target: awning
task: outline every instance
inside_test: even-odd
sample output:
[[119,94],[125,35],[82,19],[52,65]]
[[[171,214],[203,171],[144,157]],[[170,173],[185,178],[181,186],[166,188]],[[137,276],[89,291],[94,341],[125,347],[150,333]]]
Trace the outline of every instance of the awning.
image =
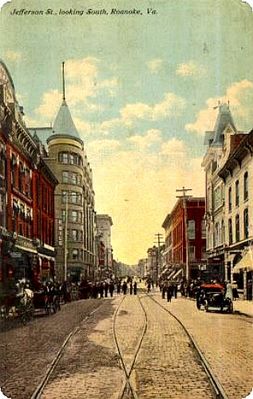
[[173,277],[173,279],[177,277],[177,276],[183,272],[183,269],[180,269],[180,271],[179,269]]
[[15,248],[22,249],[20,250],[32,253],[36,253],[37,255],[37,251],[31,248],[24,247],[19,245],[15,245]]
[[250,248],[246,254],[243,257],[235,266],[233,269],[233,273],[240,273],[241,270],[253,271],[253,252],[251,248]]
[[168,275],[167,280],[171,279],[173,275],[174,275],[176,271],[174,270]]

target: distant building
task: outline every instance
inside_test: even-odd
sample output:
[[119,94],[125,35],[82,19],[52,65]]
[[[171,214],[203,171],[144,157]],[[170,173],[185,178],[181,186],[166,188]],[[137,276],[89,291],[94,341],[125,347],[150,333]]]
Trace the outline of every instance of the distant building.
[[138,261],[137,268],[137,275],[142,278],[146,277],[147,273],[147,258],[143,258]]
[[206,238],[204,217],[205,211],[205,199],[201,197],[192,197],[184,200],[179,198],[169,215],[168,214],[163,223],[162,226],[165,230],[165,246],[164,251],[167,264],[162,273],[170,279],[180,277],[182,277],[190,279],[200,277],[200,271],[204,269],[206,260],[205,248],[205,236]]
[[158,280],[158,250],[157,246],[154,245],[153,247],[147,249],[147,277],[151,279],[153,282],[157,282]]

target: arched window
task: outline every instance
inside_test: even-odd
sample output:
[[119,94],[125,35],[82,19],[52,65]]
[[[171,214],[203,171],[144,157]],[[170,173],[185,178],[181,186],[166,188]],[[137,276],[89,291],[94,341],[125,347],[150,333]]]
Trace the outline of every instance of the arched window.
[[229,244],[232,244],[233,242],[233,232],[232,219],[229,219],[228,222],[228,226],[229,240]]
[[244,177],[244,200],[247,200],[248,198],[248,172],[245,172]]
[[247,207],[244,211],[244,238],[248,238],[249,234],[249,226],[248,213],[248,209]]
[[237,214],[235,218],[235,236],[236,242],[239,242],[240,240],[240,223],[239,214]]
[[215,246],[219,245],[220,241],[220,225],[218,221],[215,225]]
[[232,187],[229,187],[228,192],[228,209],[230,213],[232,209]]
[[224,220],[222,220],[221,227],[221,243],[223,244],[225,241],[225,229]]
[[239,206],[239,181],[237,180],[235,184],[235,205],[238,206]]

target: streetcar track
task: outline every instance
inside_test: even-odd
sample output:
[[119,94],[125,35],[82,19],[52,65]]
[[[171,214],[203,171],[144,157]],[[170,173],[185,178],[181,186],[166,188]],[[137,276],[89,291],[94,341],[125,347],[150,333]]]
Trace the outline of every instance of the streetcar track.
[[31,397],[31,399],[40,399],[44,389],[57,366],[69,341],[81,328],[81,324],[86,321],[95,313],[99,310],[102,305],[102,302],[97,308],[87,314],[81,321],[78,326],[75,327],[68,335],[61,346],[52,362],[50,364],[44,376],[33,393]]
[[132,360],[128,368],[125,362],[123,354],[120,348],[119,342],[117,337],[116,326],[116,321],[119,310],[125,298],[123,298],[114,314],[113,321],[113,334],[115,345],[117,349],[120,360],[121,366],[124,372],[125,376],[125,380],[122,386],[122,388],[118,395],[118,399],[123,399],[126,391],[127,392],[128,388],[134,399],[138,399],[137,393],[130,380],[133,369],[138,355],[140,351],[143,340],[147,330],[147,316],[146,311],[141,301],[141,296],[137,295],[139,302],[144,314],[144,319],[145,319],[142,331],[137,345],[136,346]]
[[146,296],[152,300],[171,316],[180,324],[184,331],[187,335],[200,360],[204,370],[213,389],[215,394],[216,399],[228,399],[228,397],[225,392],[217,377],[214,374],[210,365],[203,354],[194,338],[193,337],[189,332],[180,319],[169,310],[161,304],[151,295]]
[[[117,336],[116,323],[117,316],[119,315],[120,309],[126,297],[124,295],[113,315],[113,337],[120,361],[121,367],[124,373],[124,381],[118,396],[118,399],[123,399],[130,396],[134,399],[140,399],[131,380],[131,376],[139,353],[141,349],[144,337],[147,331],[148,320],[147,319],[147,313],[142,302],[143,298],[148,298],[158,305],[162,309],[175,319],[180,325],[190,340],[193,348],[197,354],[203,368],[214,391],[216,399],[228,399],[228,398],[217,378],[214,374],[208,362],[204,356],[195,340],[178,317],[176,316],[169,310],[157,301],[152,295],[146,293],[143,295],[138,295],[136,296],[143,311],[144,317],[144,324],[143,322],[142,330],[131,361],[129,365],[126,364]],[[86,321],[96,312],[101,308],[102,304],[100,304],[97,308],[90,312],[67,336],[47,370],[44,376],[32,395],[30,399],[39,399],[41,396],[49,380],[57,366],[61,358],[68,343],[71,339],[81,328],[81,324]]]

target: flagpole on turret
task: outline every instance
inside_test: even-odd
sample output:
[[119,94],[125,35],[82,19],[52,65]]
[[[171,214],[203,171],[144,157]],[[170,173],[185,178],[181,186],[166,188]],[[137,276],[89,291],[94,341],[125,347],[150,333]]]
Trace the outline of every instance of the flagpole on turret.
[[62,64],[62,78],[63,94],[63,101],[65,101],[65,76],[64,67],[65,63],[63,61]]

